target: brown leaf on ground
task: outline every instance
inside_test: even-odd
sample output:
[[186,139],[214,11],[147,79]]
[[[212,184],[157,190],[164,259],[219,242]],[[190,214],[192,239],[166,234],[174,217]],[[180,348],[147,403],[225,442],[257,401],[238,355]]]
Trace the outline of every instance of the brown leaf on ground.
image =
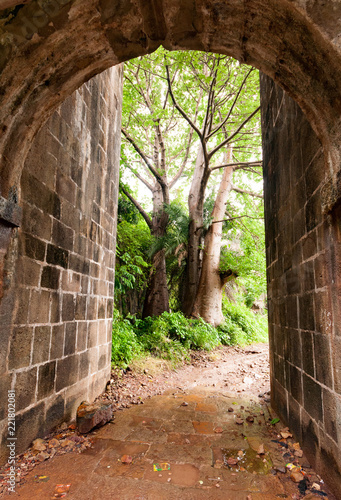
[[126,464],[131,464],[133,460],[133,458],[131,456],[127,455],[123,455],[121,458],[121,463]]

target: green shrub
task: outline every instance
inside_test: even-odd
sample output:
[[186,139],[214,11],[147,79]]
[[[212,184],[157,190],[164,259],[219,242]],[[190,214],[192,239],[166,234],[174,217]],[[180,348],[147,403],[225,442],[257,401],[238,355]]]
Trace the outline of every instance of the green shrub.
[[232,303],[227,300],[223,300],[223,312],[225,319],[224,324],[219,327],[219,331],[221,342],[224,344],[234,345],[239,344],[241,345],[256,342],[267,342],[268,338],[268,334],[267,317],[259,314],[256,314],[243,303]]
[[141,355],[143,351],[143,349],[135,333],[132,325],[128,319],[122,319],[115,311],[114,316],[112,332],[112,351],[111,360],[113,365],[123,367],[121,368],[126,368],[132,360]]
[[201,318],[189,321],[188,342],[191,342],[189,348],[194,349],[203,349],[209,351],[216,347],[220,344],[220,340],[218,330],[211,325],[207,323]]
[[218,333],[216,329],[201,319],[187,319],[181,312],[169,313],[165,312],[158,317],[148,318],[139,322],[138,331],[139,338],[144,342],[147,340],[142,338],[150,336],[154,337],[161,335],[176,343],[176,345],[181,344],[186,350],[191,349],[202,349],[211,350],[220,343]]
[[186,356],[186,350],[179,341],[169,338],[167,324],[161,316],[159,317],[148,317],[143,320],[137,320],[135,325],[136,327],[136,331],[139,341],[145,350],[154,356],[171,361],[175,364],[180,363]]
[[148,317],[142,320],[133,318],[131,320],[121,318],[116,311],[114,315],[113,330],[112,364],[125,368],[131,361],[144,353],[148,353],[156,357],[170,361],[176,366],[188,356],[188,349],[198,349],[211,350],[221,344],[227,345],[246,344],[257,342],[267,341],[267,318],[259,314],[255,314],[244,304],[239,303],[233,304],[225,300],[223,306],[225,321],[218,329],[208,324],[202,319],[187,319],[181,312],[169,313],[165,312],[157,317]]

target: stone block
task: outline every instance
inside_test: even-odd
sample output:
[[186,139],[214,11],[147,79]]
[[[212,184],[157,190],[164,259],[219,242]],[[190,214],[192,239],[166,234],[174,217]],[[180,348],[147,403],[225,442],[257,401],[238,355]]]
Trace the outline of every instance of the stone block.
[[21,453],[25,451],[30,445],[33,439],[44,436],[44,431],[45,427],[44,423],[45,413],[44,403],[40,403],[32,408],[16,416],[16,432],[17,442],[16,452]]
[[32,363],[35,364],[44,362],[49,359],[49,353],[51,334],[51,326],[35,326],[34,337],[33,349],[32,358]]
[[75,292],[79,293],[81,289],[81,274],[76,273],[69,270],[63,272],[62,283],[62,288],[64,292],[70,291],[71,292]]
[[302,209],[298,211],[294,217],[293,222],[293,237],[295,242],[299,241],[305,234],[306,232],[306,219],[304,209]]
[[301,442],[302,438],[302,432],[300,414],[301,405],[293,398],[289,395],[288,402],[289,400],[289,418],[288,422],[290,430],[298,441]]
[[57,361],[56,389],[56,392],[58,392],[64,388],[72,385],[76,383],[78,379],[79,359],[78,355],[73,355]]
[[314,302],[314,293],[307,293],[299,298],[299,315],[300,327],[302,330],[306,330],[315,331],[315,320],[314,313],[315,315]]
[[271,384],[271,405],[275,410],[276,412],[286,424],[288,421],[288,411],[287,392],[283,386],[281,386],[279,382],[272,377]]
[[288,327],[293,328],[293,329],[298,328],[298,300],[297,296],[288,296],[286,299],[286,319],[285,323]]
[[55,378],[56,365],[56,361],[53,361],[39,367],[38,384],[38,391],[37,395],[38,401],[48,396],[54,392]]
[[69,254],[67,250],[63,249],[51,244],[49,244],[47,248],[47,254],[46,259],[47,263],[54,265],[60,266],[64,268],[67,268],[68,264]]
[[97,321],[93,321],[88,323],[88,339],[87,344],[89,348],[90,348],[94,347],[98,345],[98,323]]
[[21,248],[21,253],[31,259],[40,261],[44,261],[45,257],[46,249],[46,243],[40,239],[37,238],[27,233],[22,233],[20,238]]
[[87,351],[80,353],[79,370],[79,380],[81,380],[89,375],[89,368],[90,360],[90,356],[88,351]]
[[303,293],[305,293],[315,289],[314,265],[313,261],[312,260],[309,261],[302,264],[300,269],[301,285],[301,289]]
[[304,407],[308,414],[317,422],[322,421],[323,417],[322,400],[322,389],[320,385],[312,378],[303,373],[303,393]]
[[62,313],[62,320],[65,321],[74,321],[75,317],[75,299],[74,295],[70,294],[63,294]]
[[307,260],[313,256],[317,253],[317,233],[316,231],[312,231],[309,235],[305,237],[302,243],[303,259],[303,260]]
[[65,337],[64,352],[64,356],[68,356],[75,353],[76,347],[77,327],[77,323],[75,322],[65,323]]
[[91,404],[87,402],[83,402],[77,409],[77,425],[79,432],[84,434],[89,432],[96,427],[100,427],[104,425],[112,419],[113,413],[111,404],[98,402],[98,403]]
[[52,333],[51,346],[50,359],[52,360],[60,358],[63,356],[64,346],[64,332],[65,326],[66,325],[62,324],[60,325],[56,325],[52,326]]
[[315,313],[316,331],[325,334],[329,335],[332,333],[333,321],[332,302],[331,304],[330,294],[329,290],[325,290],[314,293]]
[[85,320],[86,318],[86,307],[87,299],[86,295],[82,295],[78,294],[76,297],[76,301],[75,318],[77,320]]
[[50,405],[46,410],[45,425],[45,429],[44,434],[45,434],[56,428],[64,421],[64,417],[65,405],[64,399],[60,394],[58,397],[53,399]]
[[87,319],[91,321],[92,320],[97,320],[97,297],[88,296],[87,309]]
[[316,379],[321,383],[325,385],[330,388],[334,387],[333,386],[332,365],[330,337],[324,334],[314,333],[314,345],[315,361]]
[[77,350],[78,352],[83,351],[86,349],[87,345],[88,327],[88,323],[85,321],[79,321],[78,323],[77,344]]
[[300,404],[302,404],[303,400],[302,393],[302,372],[296,367],[292,365],[289,365],[290,377],[290,393],[295,400]]
[[319,428],[317,424],[311,417],[309,413],[303,408],[301,412],[302,438],[301,447],[304,451],[310,463],[314,464],[318,455],[319,442],[318,438],[319,434]]
[[52,243],[58,247],[72,251],[74,246],[74,230],[70,228],[56,219],[53,220],[52,237]]
[[104,319],[106,316],[106,300],[103,298],[98,300],[98,318],[100,319]]
[[88,347],[89,358],[90,368],[90,374],[92,375],[98,372],[98,348],[96,347],[90,348]]
[[35,400],[35,396],[37,380],[37,369],[36,367],[26,371],[17,373],[15,381],[16,407],[16,411],[22,410],[32,404]]
[[52,324],[55,323],[59,323],[61,318],[61,293],[59,292],[51,292],[50,295],[50,321]]
[[102,370],[107,364],[107,346],[105,345],[101,345],[99,348],[98,368],[98,371]]
[[35,236],[39,239],[43,239],[49,241],[51,237],[52,227],[52,218],[49,214],[45,213],[38,209],[27,204],[28,203],[23,203],[23,216],[22,229],[31,235]]
[[28,313],[30,301],[30,289],[23,287],[17,287],[17,301],[18,305],[14,319],[14,325],[26,325],[28,322]]
[[336,443],[341,444],[341,422],[339,416],[341,413],[341,396],[336,394],[330,390],[326,389],[323,389],[323,415],[324,427],[329,436],[333,439]]
[[107,343],[107,321],[105,320],[100,320],[102,321],[98,321],[98,345],[102,345]]
[[17,262],[17,280],[18,284],[25,286],[38,287],[40,282],[41,265],[35,261],[29,258],[25,257],[20,257]]
[[63,175],[57,175],[56,184],[56,191],[59,195],[62,198],[66,199],[70,204],[74,206],[75,205],[76,197],[76,186],[72,179]]
[[327,436],[320,436],[320,456],[319,465],[318,465],[320,474],[322,475],[325,481],[336,496],[336,498],[340,498],[341,492],[341,468],[340,449],[339,445],[334,442]]
[[[287,329],[287,346],[286,357],[295,367],[302,368],[302,355],[301,338],[301,334],[299,330],[295,329]],[[302,333],[305,335],[305,332]],[[306,353],[303,354],[306,355]]]
[[310,332],[302,331],[301,334],[302,356],[303,365],[303,369],[305,372],[313,377],[315,376],[314,361],[313,334]]
[[33,328],[26,326],[22,327],[14,328],[12,334],[10,342],[10,348],[8,364],[10,370],[26,367],[30,365],[31,348],[33,332]]
[[113,299],[108,299],[107,302],[107,313],[106,317],[112,319],[113,315]]
[[322,218],[322,213],[321,198],[320,189],[308,199],[306,206],[306,224],[308,232],[314,229],[320,222]]
[[29,311],[29,320],[31,324],[48,323],[49,321],[50,300],[50,296],[49,292],[45,291],[38,291],[32,290],[31,295],[31,299]]
[[44,267],[42,271],[41,282],[41,287],[51,289],[58,289],[59,287],[59,283],[60,271],[58,268],[51,266],[44,266]]
[[43,212],[48,213],[54,215],[55,203],[55,196],[53,192],[43,184],[35,177],[30,174],[25,168],[22,173],[21,182],[22,195],[24,199],[29,200],[31,204],[42,210]]

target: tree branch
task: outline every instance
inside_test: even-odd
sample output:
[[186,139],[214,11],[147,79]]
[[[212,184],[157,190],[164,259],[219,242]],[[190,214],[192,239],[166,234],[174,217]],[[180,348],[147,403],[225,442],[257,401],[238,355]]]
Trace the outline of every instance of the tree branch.
[[253,70],[253,68],[252,67],[245,77],[238,91],[230,109],[229,112],[226,117],[209,135],[207,139],[209,139],[225,125],[229,118],[239,97],[243,87],[246,82],[247,79]]
[[[220,220],[216,221],[212,221],[211,224],[226,222],[228,221],[240,219],[245,217],[247,218],[259,220],[264,220],[264,217],[255,217],[247,215],[243,215],[239,216],[233,217],[232,216],[225,219]],[[197,231],[205,227],[203,226],[196,228]]]
[[147,188],[152,191],[153,189],[152,185],[146,180],[136,171],[128,164],[125,165],[132,171],[132,172]]
[[149,216],[142,207],[122,185],[120,187],[121,190],[134,205],[138,210],[146,222],[150,230],[152,229],[152,221]]
[[236,167],[235,170],[241,169],[245,167],[252,166],[262,166],[263,162],[261,161],[258,161],[254,162],[238,162],[234,163],[224,164],[210,168],[211,172],[218,169],[229,167]]
[[136,151],[144,161],[148,168],[163,188],[165,185],[163,178],[160,175],[154,168],[151,164],[146,156],[143,152],[135,142],[134,140],[122,126],[121,130],[123,134],[128,141],[133,146]]
[[260,108],[259,106],[258,108],[250,114],[236,130],[236,131],[229,136],[229,137],[219,144],[208,154],[210,160],[212,158],[215,153],[228,143],[232,141],[232,140],[253,117],[254,116],[259,112]]
[[232,190],[242,194],[245,194],[262,199],[264,198],[264,196],[255,192],[247,190],[242,189],[235,186],[232,186]]
[[169,91],[172,100],[174,105],[183,117],[197,133],[202,143],[203,139],[201,131],[196,127],[196,126],[185,112],[179,105],[176,100],[172,89],[169,72],[169,68],[166,64],[167,79]]

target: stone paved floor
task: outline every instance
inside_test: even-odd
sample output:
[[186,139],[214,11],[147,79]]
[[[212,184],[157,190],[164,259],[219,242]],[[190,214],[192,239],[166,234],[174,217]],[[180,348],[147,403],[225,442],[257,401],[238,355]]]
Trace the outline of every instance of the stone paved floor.
[[[27,482],[10,498],[31,499],[52,499],[56,484],[71,484],[70,490],[65,499],[70,500],[118,499],[129,500],[159,500],[163,499],[186,500],[216,499],[233,500],[271,500],[281,498],[299,498],[297,486],[289,479],[288,475],[264,473],[268,467],[280,466],[285,463],[276,443],[272,442],[266,423],[269,419],[266,406],[249,399],[236,399],[231,395],[225,395],[214,388],[196,387],[185,393],[171,390],[160,396],[155,396],[142,405],[135,406],[120,412],[116,412],[114,421],[95,432],[94,447],[80,454],[66,454],[40,464],[27,477]],[[235,457],[243,451],[243,472],[237,466],[227,467],[224,463],[229,456]],[[257,442],[264,443],[266,453],[258,458],[248,444]],[[126,465],[120,461],[124,455],[132,456],[132,463]],[[37,482],[33,477],[38,475],[43,475],[49,478],[46,482]],[[246,423],[245,418],[255,414],[254,423]],[[237,413],[244,419],[244,424],[236,424]],[[168,465],[160,464],[169,464],[169,470],[155,471],[154,466],[167,469]],[[234,408],[232,413],[227,408]]]

